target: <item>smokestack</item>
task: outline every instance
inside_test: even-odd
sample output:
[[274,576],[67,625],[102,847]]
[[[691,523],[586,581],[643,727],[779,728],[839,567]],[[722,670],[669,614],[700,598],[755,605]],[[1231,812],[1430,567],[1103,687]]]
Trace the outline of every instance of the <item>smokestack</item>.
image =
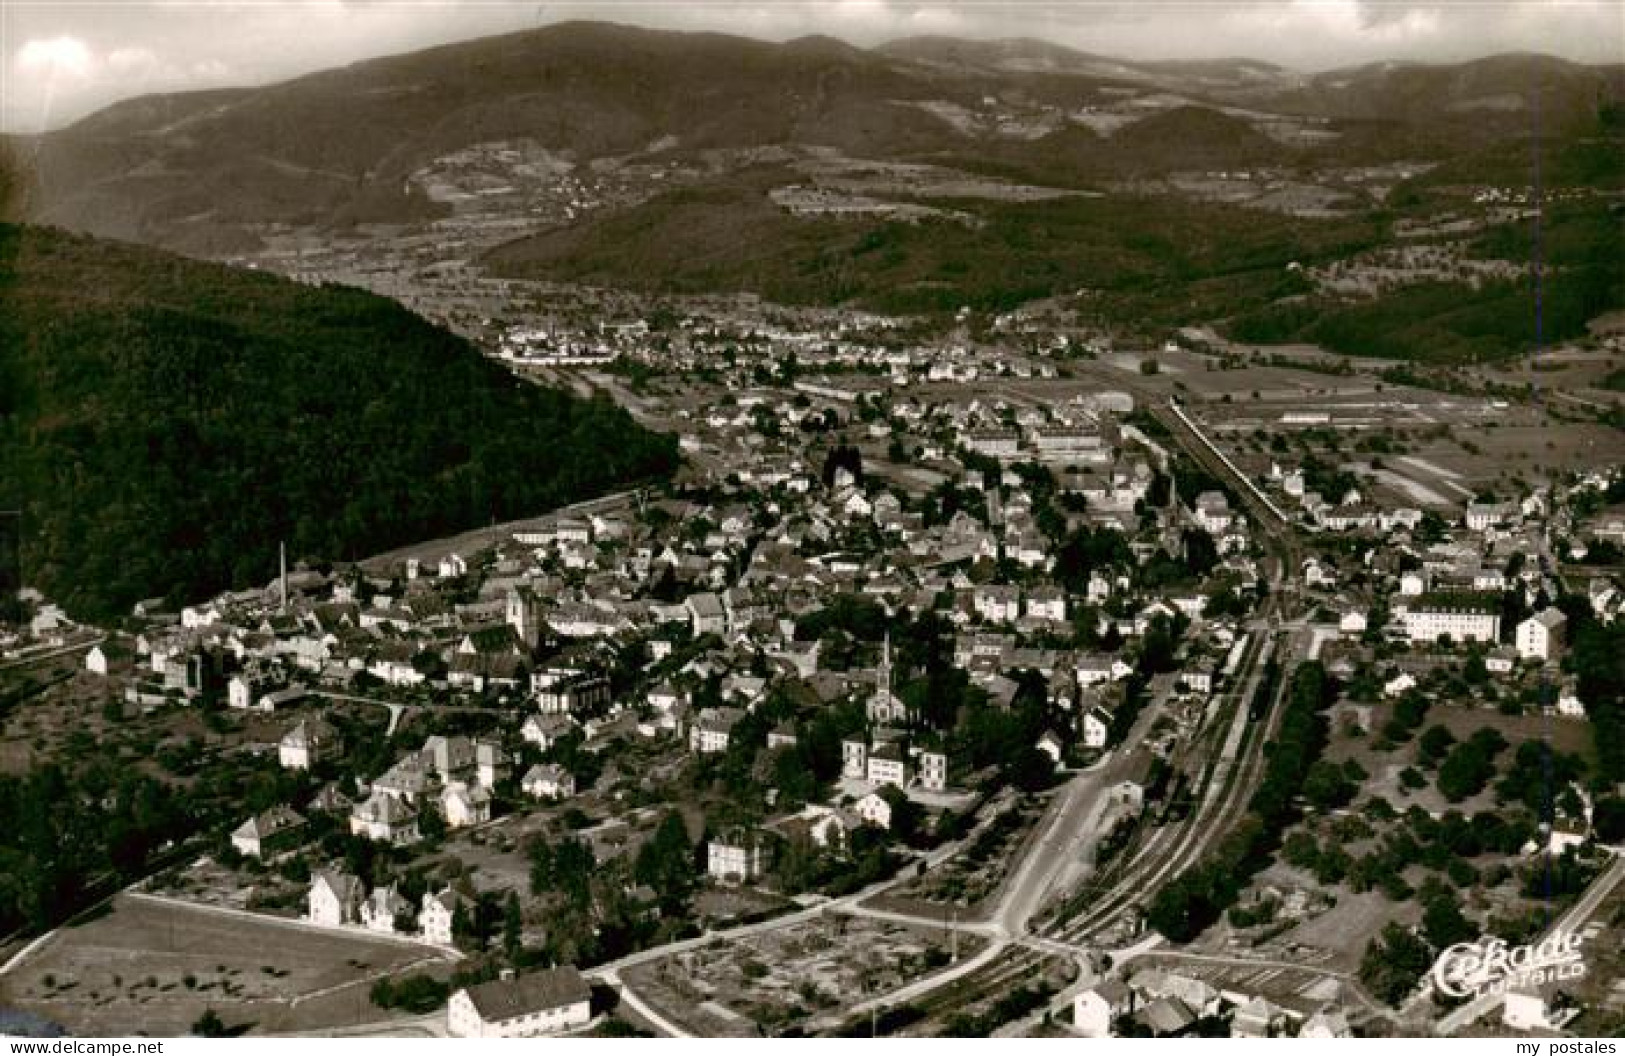
[[288,582],[285,543],[279,543],[280,587],[280,610],[286,612],[288,604]]

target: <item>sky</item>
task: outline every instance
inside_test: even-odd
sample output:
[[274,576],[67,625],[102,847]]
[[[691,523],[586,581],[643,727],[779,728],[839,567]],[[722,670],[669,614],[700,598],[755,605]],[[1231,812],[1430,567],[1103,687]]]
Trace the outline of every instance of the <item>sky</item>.
[[0,0],[0,131],[29,132],[64,125],[119,99],[148,93],[267,83],[372,57],[575,19],[593,19],[672,29],[705,29],[778,40],[819,32],[865,46],[920,33],[976,38],[1033,37],[1100,54],[1132,59],[1248,57],[1308,72],[1379,60],[1453,61],[1508,51],[1539,51],[1583,62],[1625,62],[1625,0],[1034,0],[667,0],[575,0]]

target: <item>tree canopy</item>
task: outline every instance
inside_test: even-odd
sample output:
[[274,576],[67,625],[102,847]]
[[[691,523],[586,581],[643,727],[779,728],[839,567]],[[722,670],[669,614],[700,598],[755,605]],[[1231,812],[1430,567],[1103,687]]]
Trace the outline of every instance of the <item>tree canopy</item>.
[[585,400],[520,380],[458,338],[383,298],[350,288],[304,286],[256,271],[219,266],[44,229],[0,226],[0,508],[23,509],[23,564],[29,581],[86,618],[106,618],[142,598],[163,595],[178,602],[270,580],[280,540],[294,557],[354,559],[417,540],[536,513],[631,482],[668,476],[678,463],[674,439],[645,431],[607,399]]

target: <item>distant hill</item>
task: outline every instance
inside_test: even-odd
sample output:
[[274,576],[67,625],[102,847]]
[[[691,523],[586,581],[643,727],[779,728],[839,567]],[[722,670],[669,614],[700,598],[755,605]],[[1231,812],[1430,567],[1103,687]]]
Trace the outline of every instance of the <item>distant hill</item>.
[[270,579],[281,540],[293,556],[348,560],[420,539],[539,512],[635,481],[668,475],[678,464],[674,439],[646,432],[608,401],[585,401],[519,380],[457,338],[382,298],[348,288],[310,288],[258,272],[199,263],[157,251],[31,227],[0,225],[0,508],[23,508],[27,578],[80,615],[98,618],[125,612],[136,599],[163,594],[179,601]]
[[1542,54],[1504,54],[1457,64],[1377,63],[1315,75],[1298,88],[1270,97],[1270,104],[1292,111],[1332,117],[1374,119],[1427,124],[1477,122],[1489,128],[1530,130],[1532,122],[1540,122],[1547,134],[1561,131],[1588,116],[1601,98],[1618,97],[1625,89],[1625,66],[1585,66]]
[[581,159],[636,152],[669,135],[685,150],[793,142],[821,143],[859,151],[935,148],[952,132],[925,113],[891,102],[940,94],[919,77],[897,72],[890,61],[823,38],[776,44],[712,34],[677,34],[590,23],[573,23],[356,64],[255,90],[127,102],[47,137],[39,161],[41,189],[38,220],[206,252],[211,231],[269,219],[302,222],[336,218],[364,197],[379,217],[421,210],[403,192],[404,177],[428,160],[474,143],[525,136]]
[[593,221],[562,227],[500,247],[485,259],[497,274],[673,293],[748,290],[782,303],[849,303],[891,312],[951,312],[962,306],[1003,312],[1030,300],[1087,289],[1113,294],[1097,307],[1136,327],[1182,322],[1187,313],[1229,314],[1281,286],[1286,265],[1329,259],[1376,244],[1381,230],[1367,218],[1313,221],[1161,196],[1082,196],[1028,203],[953,201],[972,221],[942,219],[913,223],[870,217],[837,219],[796,217],[771,205],[763,191],[783,176],[763,168],[703,187],[676,190]]
[[1213,90],[1240,88],[1255,90],[1265,85],[1282,88],[1303,78],[1274,64],[1247,59],[1231,59],[1151,62],[1124,60],[1082,52],[1046,41],[1024,38],[993,40],[967,40],[938,36],[918,36],[889,41],[875,50],[883,54],[944,69],[1000,74],[1052,74],[1154,84],[1166,89]]
[[[1411,157],[1444,156],[1509,135],[1557,134],[1605,94],[1620,95],[1619,71],[1535,56],[1506,56],[1453,66],[1382,64],[1307,77],[1248,59],[1197,62],[1127,62],[1029,40],[983,42],[917,37],[865,50],[822,36],[777,43],[711,33],[664,32],[600,23],[574,22],[359,63],[268,86],[140,98],[120,103],[41,139],[36,156],[33,220],[207,255],[228,256],[255,243],[255,224],[278,223],[341,226],[363,220],[407,220],[434,215],[438,207],[409,191],[407,177],[432,160],[478,143],[525,138],[577,163],[611,157],[701,158],[714,148],[831,147],[858,157],[923,160],[971,156],[1018,163],[1071,187],[1095,179],[1229,164],[1294,164],[1302,151],[1259,136],[1255,121],[1274,113],[1362,123],[1375,131],[1348,138],[1335,161],[1355,164],[1389,157],[1395,142]],[[1066,122],[1092,107],[1118,108],[1141,95],[1151,102],[1139,115],[1156,119],[1098,152]],[[997,109],[1049,121],[1030,158],[1021,156],[1029,136],[1011,133]],[[1542,125],[1530,132],[1538,93]],[[1201,115],[1228,109],[1228,123]]]

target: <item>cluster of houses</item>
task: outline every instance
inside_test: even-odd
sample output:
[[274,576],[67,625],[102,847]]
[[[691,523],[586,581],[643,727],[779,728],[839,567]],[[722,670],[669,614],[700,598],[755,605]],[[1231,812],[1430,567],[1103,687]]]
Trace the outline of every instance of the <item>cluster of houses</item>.
[[[1573,678],[1561,668],[1569,636],[1568,615],[1551,601],[1576,585],[1559,583],[1555,561],[1541,556],[1555,554],[1554,538],[1568,498],[1587,489],[1606,486],[1606,477],[1589,476],[1570,486],[1539,489],[1520,502],[1470,503],[1456,525],[1438,524],[1427,538],[1409,528],[1396,529],[1359,561],[1318,555],[1304,559],[1301,587],[1335,613],[1340,633],[1348,639],[1371,641],[1376,633],[1387,642],[1409,646],[1413,653],[1390,663],[1383,693],[1397,698],[1418,684],[1416,665],[1426,668],[1440,644],[1469,650],[1481,659],[1486,673],[1500,680],[1516,680],[1529,674],[1556,688],[1543,705],[1550,715],[1581,719],[1587,714]],[[1597,621],[1607,624],[1617,620],[1623,597],[1619,586],[1610,576],[1593,575],[1585,583],[1585,598]],[[1387,618],[1384,626],[1373,623],[1380,614]]]
[[472,900],[452,887],[424,894],[419,905],[415,906],[400,894],[396,885],[380,886],[369,892],[357,876],[338,870],[322,870],[313,875],[307,898],[306,921],[317,926],[333,928],[358,928],[385,935],[410,935],[437,946],[449,947],[454,943],[457,913],[468,911]]
[[[842,743],[841,789],[819,824],[890,826],[893,790],[938,806],[956,792],[962,763],[897,693],[889,640],[877,665],[832,665],[797,628],[841,595],[863,598],[896,617],[934,610],[952,630],[954,660],[995,706],[1009,707],[1024,673],[1038,672],[1060,719],[1035,745],[1059,764],[1106,748],[1137,640],[1161,621],[1200,620],[1207,600],[1204,584],[1143,593],[1130,566],[1094,569],[1081,593],[1053,578],[1058,540],[1042,515],[1057,514],[1065,531],[1087,526],[1123,532],[1135,561],[1180,549],[1182,532],[1208,531],[1226,557],[1215,573],[1245,585],[1258,581],[1246,519],[1215,491],[1182,505],[1174,488],[1149,533],[1142,529],[1143,504],[1170,456],[1119,417],[1134,406],[1126,395],[1102,392],[1044,408],[960,398],[892,400],[881,422],[918,442],[914,459],[956,481],[956,509],[935,509],[846,463],[829,464],[799,427],[806,413],[851,413],[880,390],[827,392],[816,382],[796,388],[809,405],[742,395],[712,409],[690,437],[702,446],[762,432],[773,415],[794,439],[762,443],[730,466],[727,489],[705,502],[643,496],[557,515],[518,529],[487,552],[405,560],[389,574],[297,567],[262,590],[234,592],[166,614],[157,600],[136,607],[145,629],[93,650],[87,665],[124,685],[127,700],[141,707],[212,698],[244,714],[296,712],[275,748],[281,766],[330,774],[345,764],[345,737],[323,714],[336,700],[369,695],[427,703],[470,696],[501,704],[513,726],[481,738],[435,736],[376,775],[349,773],[346,797],[335,780],[311,803],[285,805],[244,820],[233,841],[242,854],[266,858],[297,844],[305,813],[343,811],[350,833],[397,847],[419,843],[426,811],[456,830],[490,822],[497,784],[516,778],[519,792],[542,805],[577,796],[577,777],[555,760],[512,771],[515,754],[620,734],[671,739],[697,756],[728,752],[742,721],[778,686],[793,682],[819,703],[861,700],[868,724]],[[1179,686],[1198,695],[1209,693],[1235,633],[1216,622],[1186,644]],[[968,458],[977,451],[1044,463],[1069,501],[1045,506],[1024,474]],[[722,847],[713,876],[754,877],[760,857]],[[1110,650],[1068,648],[1085,609]],[[624,686],[628,655],[659,672],[629,693]],[[767,749],[789,747],[805,732],[789,721],[767,733]],[[1004,428],[1019,438],[1011,451],[983,443]],[[723,699],[699,704],[702,688],[716,685]]]
[[1196,1035],[1201,1020],[1223,1018],[1228,1022],[1229,1036],[1240,1038],[1296,1037],[1316,1040],[1353,1037],[1349,1021],[1335,999],[1338,995],[1278,1002],[1265,996],[1220,988],[1202,978],[1162,968],[1144,968],[1124,978],[1113,976],[1083,990],[1073,999],[1073,1031],[1085,1037],[1096,1038],[1123,1036],[1179,1037]]
[[[834,663],[801,629],[839,597],[863,598],[895,621],[934,611],[949,629],[953,662],[995,707],[1009,707],[1029,672],[1043,678],[1056,724],[1034,745],[1060,766],[1108,748],[1140,641],[1161,625],[1190,624],[1176,657],[1175,685],[1200,711],[1241,642],[1232,620],[1206,617],[1216,585],[1244,592],[1262,582],[1255,527],[1221,490],[1147,503],[1174,460],[1127,419],[1133,399],[1110,391],[1037,407],[916,385],[926,374],[1017,370],[972,352],[931,362],[885,352],[860,332],[799,349],[804,363],[830,372],[796,377],[791,400],[767,381],[683,412],[683,446],[716,486],[697,497],[637,495],[520,527],[485,552],[405,560],[387,574],[296,568],[263,590],[230,593],[168,614],[158,601],[136,606],[142,633],[97,645],[85,662],[140,708],[213,698],[241,713],[293,713],[275,748],[282,767],[331,775],[346,763],[346,737],[322,712],[337,697],[501,704],[502,729],[480,737],[434,735],[377,774],[329,782],[311,803],[279,805],[245,820],[230,839],[241,854],[267,859],[297,846],[313,810],[342,815],[351,834],[402,848],[421,842],[426,811],[452,830],[490,823],[499,784],[542,806],[578,797],[577,776],[556,760],[514,767],[577,736],[593,747],[622,736],[648,739],[700,758],[734,750],[751,714],[786,685],[820,706],[861,701],[865,725],[842,739],[839,794],[771,822],[719,832],[706,849],[706,872],[720,883],[753,883],[770,870],[776,840],[802,830],[819,846],[837,846],[858,827],[890,829],[900,796],[937,805],[962,787],[964,763],[898,690],[890,636],[873,656]],[[1546,513],[1562,504],[1558,492],[1535,493],[1520,503],[1474,503],[1442,538],[1425,538],[1420,510],[1373,508],[1356,489],[1329,502],[1305,487],[1302,471],[1274,466],[1268,481],[1324,530],[1383,534],[1388,543],[1360,559],[1314,555],[1301,568],[1302,588],[1324,598],[1343,634],[1361,639],[1384,611],[1388,636],[1420,648],[1444,640],[1485,645],[1490,672],[1557,663],[1567,634],[1550,568],[1509,557],[1549,552]],[[1143,973],[1078,997],[1078,1029],[1101,1036],[1125,1018],[1156,1034],[1178,1034],[1221,1006],[1257,1032],[1339,1036],[1335,1017],[1294,1013]],[[366,892],[356,877],[324,870],[309,889],[309,921],[449,942],[458,895],[447,889],[411,907],[392,886]],[[453,1032],[473,1036],[552,1032],[584,1012],[568,977],[521,977],[462,990],[452,1001]],[[831,456],[830,429],[951,485],[941,502]],[[1128,559],[1088,571],[1086,585],[1059,574],[1060,534],[1085,528],[1121,532]],[[1160,553],[1178,563],[1192,532],[1212,538],[1212,571],[1150,588],[1136,572]],[[1625,604],[1617,585],[1602,578],[1588,588],[1598,618],[1612,619]],[[806,724],[788,720],[765,734],[767,750],[796,746]],[[1504,628],[1507,593],[1520,591],[1532,614]],[[1041,465],[1057,501],[1047,497],[1013,462]],[[514,355],[547,343],[539,334],[513,334]],[[765,334],[755,349],[782,349],[784,335]],[[703,354],[676,347],[665,365]],[[1570,693],[1557,710],[1584,714]]]
[[[447,1005],[447,1032],[455,1037],[494,1038],[547,1036],[571,1032],[587,1026],[591,1020],[591,990],[585,979],[571,966],[518,975],[506,970],[498,979],[465,987],[452,994]],[[392,885],[377,887],[368,892],[359,877],[331,869],[314,875],[308,896],[306,918],[311,924],[333,928],[358,928],[382,935],[409,935],[436,946],[450,947],[454,941],[459,912],[469,912],[472,900],[452,887],[425,893],[416,907]]]

